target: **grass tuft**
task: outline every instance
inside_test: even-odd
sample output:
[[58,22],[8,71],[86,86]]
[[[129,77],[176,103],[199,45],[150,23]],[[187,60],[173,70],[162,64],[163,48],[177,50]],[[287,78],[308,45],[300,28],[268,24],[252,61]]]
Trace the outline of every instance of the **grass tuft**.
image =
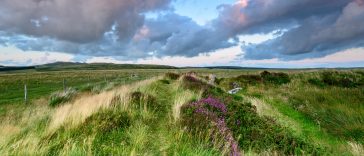
[[69,101],[70,100],[77,94],[77,91],[76,90],[72,88],[69,88],[63,91],[59,91],[54,93],[50,96],[49,105],[53,107],[54,107]]

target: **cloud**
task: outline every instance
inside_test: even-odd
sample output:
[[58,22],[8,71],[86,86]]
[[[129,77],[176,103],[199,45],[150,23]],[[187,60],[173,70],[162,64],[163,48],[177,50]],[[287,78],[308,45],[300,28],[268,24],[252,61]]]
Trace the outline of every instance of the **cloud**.
[[68,62],[73,61],[74,57],[73,55],[56,52],[44,52],[28,51],[26,52],[18,49],[14,47],[0,47],[0,65],[15,66],[36,65],[55,62],[59,61]]
[[[182,57],[186,58],[204,55],[209,53],[243,44],[242,49],[245,53],[241,57],[254,60],[267,59],[297,60],[307,58],[323,57],[346,49],[364,46],[364,0],[239,0],[233,4],[223,4],[218,7],[218,17],[204,25],[200,25],[191,19],[174,13],[170,6],[171,0],[39,0],[2,0],[0,8],[0,45],[7,46],[14,46],[26,51],[57,51],[91,57],[100,58],[107,58],[112,57],[118,61],[126,61],[150,58],[162,59],[168,57]],[[268,34],[273,37],[261,43],[246,44],[241,36],[257,35]],[[157,15],[153,18],[145,18],[145,14],[152,11]]]
[[155,52],[155,56],[159,57],[166,56],[185,56],[190,57],[199,55],[201,53],[205,53],[213,51],[220,49],[227,48],[235,45],[237,43],[229,42],[225,35],[211,28],[199,25],[190,18],[181,16],[173,13],[168,13],[158,17],[154,19],[147,20],[143,29],[141,29],[141,32],[146,32],[145,29],[149,30],[143,35],[137,34],[139,40],[134,42],[137,44],[144,42],[144,51],[148,51]]
[[358,1],[353,1],[344,6],[339,12],[335,11],[324,14],[314,14],[309,17],[300,20],[296,28],[291,29],[283,34],[279,37],[272,39],[261,44],[246,45],[242,47],[246,52],[245,58],[256,59],[278,58],[285,59],[300,59],[310,57],[320,57],[346,49],[356,47],[364,47],[364,5],[362,5],[362,0]]
[[320,58],[307,58],[299,60],[281,60],[277,58],[255,60],[245,59],[240,58],[234,61],[234,63],[243,64],[244,66],[253,67],[259,67],[282,68],[308,68],[327,67],[331,68],[340,67],[360,67],[364,66],[364,48],[352,48],[354,49],[349,49],[332,54],[330,54]]
[[141,59],[137,59],[132,61],[121,61],[116,59],[112,57],[93,57],[86,60],[85,62],[89,63],[93,63],[108,62],[121,64],[125,63],[130,64],[130,63],[143,64],[152,64],[169,65],[181,67],[192,66],[201,66],[222,65],[226,65],[233,61],[237,58],[241,52],[239,46],[233,46],[235,47],[227,48],[223,49],[219,51],[208,53],[210,54],[200,54],[197,56],[192,57],[178,56],[168,56],[160,58],[154,57],[145,58]]
[[115,23],[117,27],[118,37],[122,40],[129,40],[139,28],[143,25],[144,17],[142,13],[155,10],[159,8],[165,8],[169,4],[169,0],[2,0],[0,7],[0,30],[38,37],[43,37],[45,36],[78,43],[85,43],[97,40],[104,36],[102,35],[112,27]]

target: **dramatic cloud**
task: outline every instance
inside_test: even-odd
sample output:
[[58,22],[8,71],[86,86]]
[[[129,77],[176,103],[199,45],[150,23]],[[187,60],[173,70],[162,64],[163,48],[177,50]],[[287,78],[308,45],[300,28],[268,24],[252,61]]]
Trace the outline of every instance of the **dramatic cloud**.
[[148,51],[155,52],[155,56],[196,56],[200,53],[209,52],[219,49],[230,47],[236,44],[235,43],[229,42],[227,37],[223,34],[212,28],[209,28],[205,26],[201,26],[195,23],[192,19],[175,14],[169,13],[170,14],[162,15],[157,18],[146,21],[145,25],[136,36],[134,41],[136,44],[143,43],[145,48],[144,51]]
[[[219,16],[205,25],[199,25],[189,17],[184,17],[173,12],[170,5],[170,0],[21,0],[0,0],[0,45],[17,47],[23,50],[57,51],[93,57],[114,57],[121,61],[151,58],[159,58],[176,56],[183,57],[192,57],[243,44],[239,52],[244,51],[243,58],[256,60],[276,58],[286,60],[321,57],[344,50],[364,46],[364,0],[239,0],[233,4],[223,4],[217,8]],[[274,31],[274,38],[262,43],[252,44],[246,44],[239,38],[243,35],[272,34]],[[152,11],[156,12],[156,16],[152,18],[144,18],[145,14]]]
[[84,43],[100,39],[106,31],[110,29],[112,25],[116,24],[118,33],[121,40],[128,40],[133,36],[137,29],[143,25],[144,18],[141,13],[164,7],[170,2],[167,0],[0,0],[0,30],[17,33],[40,37],[46,36],[59,39],[80,43]]
[[[364,46],[364,9],[363,0],[353,1],[342,6],[342,9],[336,9],[337,5],[332,9],[327,8],[327,13],[322,10],[320,14],[308,14],[311,15],[301,19],[295,19],[297,26],[284,33],[280,37],[273,39],[261,44],[253,45],[246,45],[242,47],[246,52],[245,58],[258,59],[278,58],[287,59],[301,59],[304,57],[319,57],[342,50],[354,47],[360,47]],[[340,5],[339,1],[333,1]]]

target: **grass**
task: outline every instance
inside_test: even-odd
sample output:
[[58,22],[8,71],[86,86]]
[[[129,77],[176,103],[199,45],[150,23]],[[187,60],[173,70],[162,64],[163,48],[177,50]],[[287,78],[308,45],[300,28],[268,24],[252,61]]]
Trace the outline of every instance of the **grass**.
[[[363,86],[329,85],[322,81],[321,72],[303,71],[291,71],[287,74],[274,71],[261,75],[260,71],[216,70],[196,69],[194,73],[184,74],[188,69],[168,70],[79,71],[57,71],[42,73],[37,72],[4,74],[0,75],[1,86],[10,86],[29,81],[31,101],[26,105],[22,104],[21,95],[16,89],[8,93],[0,92],[0,116],[0,140],[0,155],[7,155],[232,155],[332,155],[338,153],[345,155],[360,155],[363,150],[362,134],[363,130]],[[55,107],[49,106],[49,96],[52,92],[64,90],[62,82],[65,77],[69,80],[68,86],[76,88],[78,94]],[[236,95],[230,95],[225,92],[232,87],[228,84],[236,81],[244,88]],[[217,75],[219,84],[209,84],[205,78],[210,74]],[[359,81],[362,75],[354,71],[339,71],[348,74],[354,74]],[[32,87],[37,81],[42,82],[36,87]],[[314,83],[308,83],[310,79],[316,79]],[[20,100],[7,95],[19,96]],[[131,77],[132,73],[139,77]],[[208,115],[201,113],[196,112],[207,112]]]
[[[364,77],[352,71],[336,71],[331,73],[337,73],[338,80],[332,80],[336,83],[327,84],[322,80],[329,79],[325,75],[327,71],[314,72],[290,73],[291,82],[280,85],[269,84],[260,82],[245,84],[244,90],[238,94],[248,97],[257,107],[260,114],[264,116],[269,116],[274,118],[281,124],[290,128],[293,133],[298,137],[310,140],[316,144],[325,146],[334,151],[350,155],[350,151],[351,146],[347,146],[348,142],[359,142],[359,147],[363,144],[364,138],[362,134],[364,132],[363,123],[363,116],[364,112],[363,103],[363,88],[359,85],[354,86],[345,84],[352,84],[344,81],[342,77],[355,77],[355,83],[360,81]],[[236,81],[235,77],[224,81]],[[222,84],[223,87],[229,89],[229,86]],[[346,85],[337,84],[342,82]]]

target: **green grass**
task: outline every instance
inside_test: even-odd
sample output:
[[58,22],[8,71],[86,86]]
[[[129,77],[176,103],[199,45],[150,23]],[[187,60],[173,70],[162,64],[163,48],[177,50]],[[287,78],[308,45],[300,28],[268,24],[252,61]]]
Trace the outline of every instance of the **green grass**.
[[[347,146],[347,142],[357,142],[363,145],[364,137],[364,119],[363,86],[359,85],[349,85],[352,84],[358,84],[364,77],[356,72],[352,71],[334,71],[334,76],[327,78],[320,78],[328,72],[324,71],[312,72],[290,73],[291,82],[281,85],[269,84],[257,81],[256,83],[246,83],[247,81],[240,81],[245,89],[239,93],[244,96],[261,99],[260,105],[267,105],[259,107],[269,107],[263,108],[263,114],[277,119],[282,124],[292,129],[293,132],[300,137],[328,147],[334,151],[350,153]],[[230,78],[225,80],[220,85],[229,90],[228,83],[240,80],[236,78]],[[327,84],[322,80],[329,79],[334,79],[332,84]],[[240,76],[240,78],[249,78],[249,76]],[[341,82],[345,84],[336,84]]]
[[[156,76],[165,72],[162,70],[126,70],[104,71],[100,71],[64,71],[42,72],[32,72],[20,73],[4,74],[0,74],[0,105],[16,103],[23,103],[24,99],[24,84],[28,85],[27,86],[28,92],[28,96],[29,100],[37,99],[41,97],[45,97],[56,91],[63,90],[63,81],[65,80],[66,87],[71,87],[80,90],[90,90],[95,86],[100,86],[101,88],[112,82],[116,84],[124,84],[138,81]],[[131,77],[135,73],[138,77]]]
[[[229,155],[229,141],[224,140],[227,134],[219,132],[216,128],[216,121],[210,119],[192,115],[193,110],[186,113],[185,106],[192,102],[212,96],[226,105],[228,112],[224,116],[228,130],[239,144],[239,149],[246,154],[253,155],[289,154],[294,155],[331,155],[339,153],[343,155],[350,155],[355,154],[353,146],[358,153],[362,152],[363,137],[364,91],[362,86],[348,87],[340,85],[318,85],[314,83],[308,83],[308,79],[317,79],[321,82],[320,72],[304,71],[291,71],[287,74],[273,74],[262,80],[250,75],[260,75],[260,71],[195,69],[197,76],[184,76],[178,73],[186,72],[191,69],[180,69],[164,70],[155,70],[67,71],[16,73],[0,74],[0,119],[5,122],[0,122],[0,155],[7,155]],[[63,79],[67,79],[68,86],[77,89],[78,94],[66,103],[53,107],[49,106],[49,97],[54,91],[63,91]],[[228,84],[237,80],[244,89],[236,95],[229,95],[224,91],[230,89]],[[223,78],[218,86],[207,85],[205,78],[211,73]],[[30,100],[28,104],[23,104],[22,85],[26,82],[29,86],[29,94]],[[253,97],[260,101],[261,105],[248,103]],[[342,71],[350,74],[355,73],[356,79],[363,75],[350,71]],[[216,113],[217,109],[207,108]],[[139,77],[130,77],[136,73]],[[256,107],[268,107],[263,109]]]

